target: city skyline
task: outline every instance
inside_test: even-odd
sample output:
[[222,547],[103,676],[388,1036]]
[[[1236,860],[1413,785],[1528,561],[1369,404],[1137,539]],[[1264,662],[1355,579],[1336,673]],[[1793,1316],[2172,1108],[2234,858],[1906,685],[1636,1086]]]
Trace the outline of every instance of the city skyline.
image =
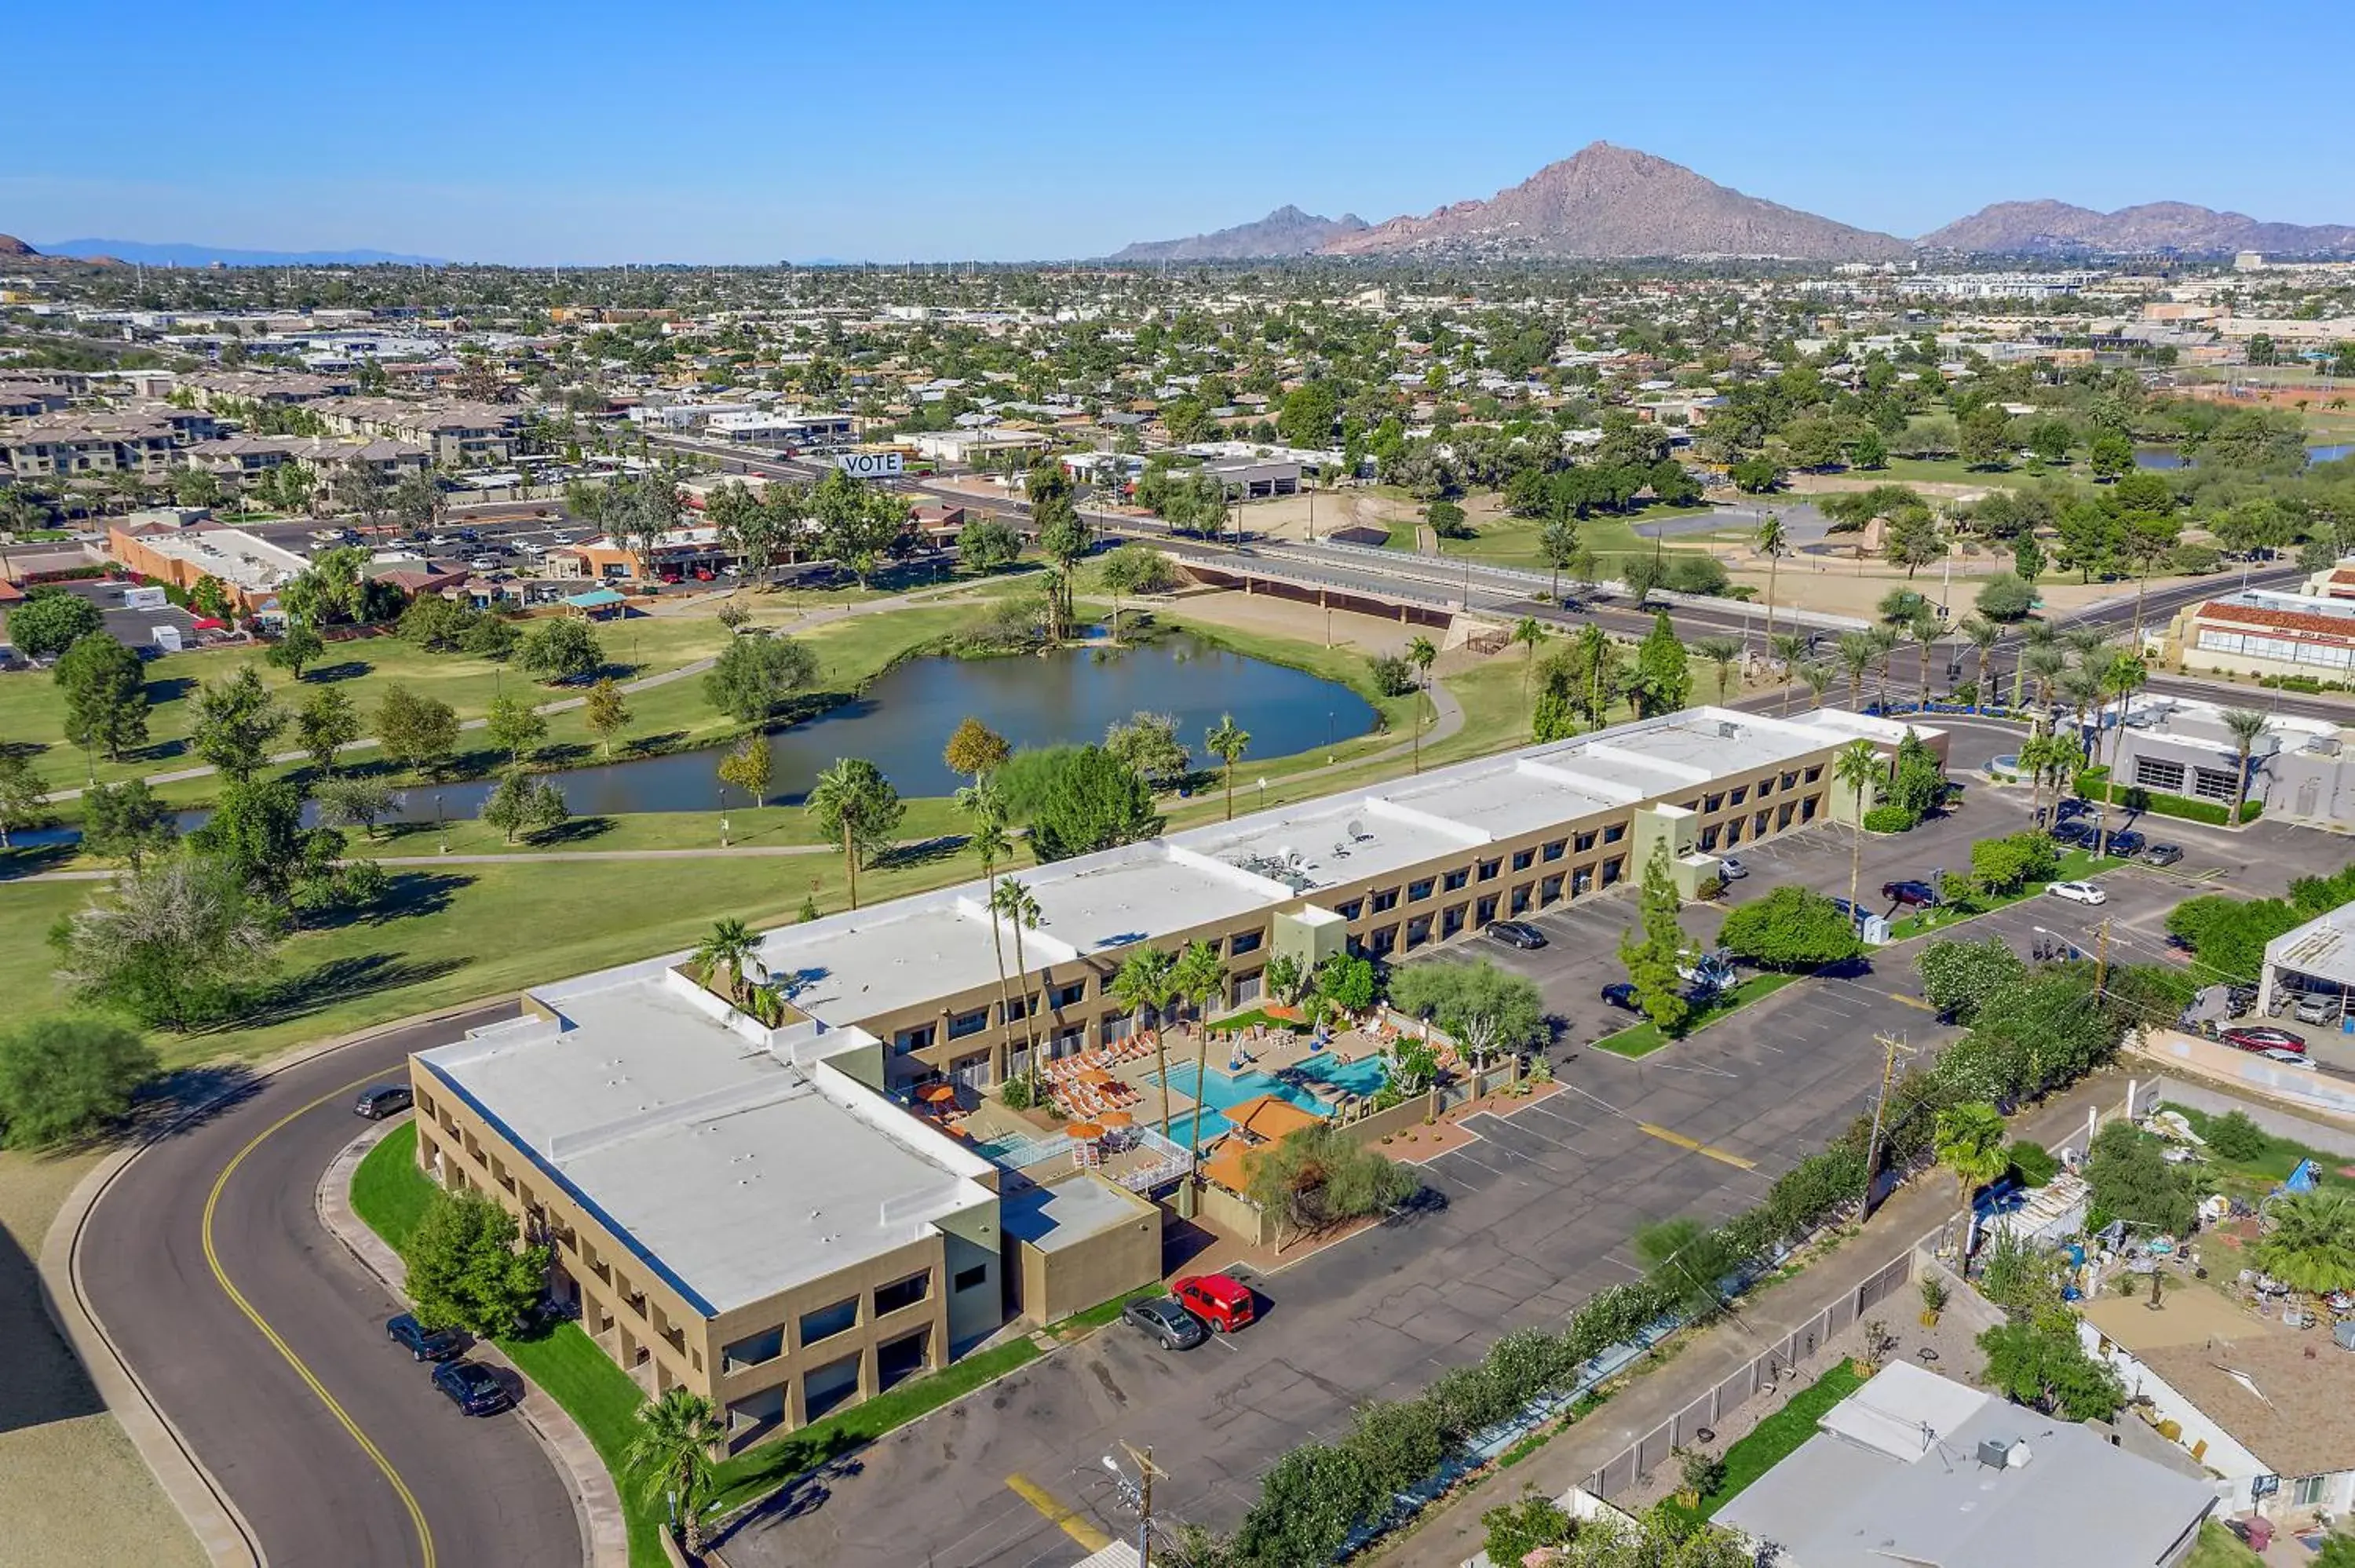
[[[611,6],[464,16],[474,69],[430,69],[366,10],[325,19],[269,3],[111,69],[111,94],[97,100],[60,73],[0,69],[32,135],[0,185],[0,228],[38,245],[93,238],[290,251],[364,249],[503,263],[1031,260],[1106,255],[1124,244],[1242,224],[1283,205],[1376,221],[1493,194],[1597,138],[1655,154],[1749,194],[1863,228],[1913,238],[1996,201],[2051,198],[2102,209],[2169,199],[2300,224],[2355,220],[2355,179],[2340,164],[2281,157],[2270,127],[2200,113],[2159,113],[2147,73],[2033,65],[2042,16],[2019,5],[1975,16],[1966,38],[1944,19],[1822,7],[1804,25],[1706,6],[1677,39],[1599,6],[1451,17],[1446,49],[1403,7],[1298,6],[1274,17],[1214,5],[1174,37],[1158,22],[1050,5],[982,25],[932,4],[900,8],[888,35],[847,14],[722,21],[691,11],[617,49],[620,29],[644,18]],[[2280,0],[2263,26],[2201,37],[2201,79],[2253,80],[2275,69],[2279,36],[2355,42],[2355,22],[2318,5]],[[197,103],[212,150],[200,169],[155,164],[156,118],[137,109],[186,92],[192,78],[240,84]],[[2199,21],[2188,6],[2100,5],[2084,18],[2082,37],[2161,39]],[[18,62],[55,58],[63,24],[37,15],[23,23]],[[117,7],[129,34],[176,28],[178,15],[140,3]],[[416,37],[451,37],[455,10],[432,5],[401,16]]]

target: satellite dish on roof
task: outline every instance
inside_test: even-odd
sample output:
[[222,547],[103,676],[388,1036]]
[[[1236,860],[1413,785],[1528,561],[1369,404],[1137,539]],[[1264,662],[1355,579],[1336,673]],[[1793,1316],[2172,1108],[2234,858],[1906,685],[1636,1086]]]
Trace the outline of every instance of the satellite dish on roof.
[[1353,819],[1347,823],[1346,832],[1352,842],[1359,841],[1366,836],[1360,821]]

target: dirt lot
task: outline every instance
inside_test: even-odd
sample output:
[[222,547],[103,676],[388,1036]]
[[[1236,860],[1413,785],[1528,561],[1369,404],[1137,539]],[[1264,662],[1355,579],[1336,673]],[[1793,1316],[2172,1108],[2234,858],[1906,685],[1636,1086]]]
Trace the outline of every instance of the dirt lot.
[[[1271,637],[1322,640],[1327,616],[1313,606],[1264,594],[1248,595],[1231,590],[1186,594],[1173,602],[1170,613],[1178,620],[1201,621]],[[1350,648],[1370,654],[1399,652],[1414,636],[1426,634],[1425,629],[1388,619],[1334,610],[1329,617],[1333,646]]]
[[112,1416],[104,1412],[77,1361],[55,1331],[40,1303],[32,1260],[59,1206],[99,1156],[92,1154],[49,1159],[0,1152],[0,1341],[7,1345],[5,1374],[0,1382],[0,1568],[74,1563],[91,1568],[195,1568],[205,1561],[197,1544]]

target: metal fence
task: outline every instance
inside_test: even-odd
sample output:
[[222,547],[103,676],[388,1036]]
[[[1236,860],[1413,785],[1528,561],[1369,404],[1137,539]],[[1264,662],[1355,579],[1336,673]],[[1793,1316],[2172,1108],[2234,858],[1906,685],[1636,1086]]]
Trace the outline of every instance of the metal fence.
[[1674,1449],[1696,1444],[1702,1430],[1714,1428],[1728,1413],[1796,1376],[1796,1369],[1867,1312],[1902,1287],[1912,1277],[1917,1246],[1911,1245],[1852,1290],[1821,1308],[1806,1322],[1763,1349],[1750,1362],[1704,1393],[1591,1472],[1581,1484],[1604,1499],[1627,1491],[1670,1457]]

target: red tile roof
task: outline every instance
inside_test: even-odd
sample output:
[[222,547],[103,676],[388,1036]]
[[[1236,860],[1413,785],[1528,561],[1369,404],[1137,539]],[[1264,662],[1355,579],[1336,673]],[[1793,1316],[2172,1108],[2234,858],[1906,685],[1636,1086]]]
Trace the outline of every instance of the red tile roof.
[[2230,621],[2283,630],[2355,640],[2355,617],[2325,615],[2240,605],[2220,600],[2202,604],[2199,612],[2200,619]]

